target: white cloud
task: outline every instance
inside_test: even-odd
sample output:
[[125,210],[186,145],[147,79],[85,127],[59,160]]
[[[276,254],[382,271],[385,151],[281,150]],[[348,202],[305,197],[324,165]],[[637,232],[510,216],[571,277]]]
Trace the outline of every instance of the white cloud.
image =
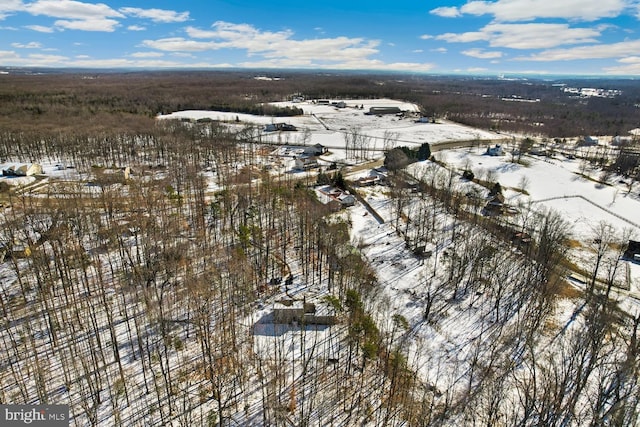
[[493,59],[502,57],[502,52],[496,51],[485,51],[481,49],[474,48],[460,52],[464,55],[476,58],[483,59]]
[[131,25],[126,28],[130,31],[145,31],[146,29],[146,27],[135,25]]
[[[15,59],[20,58],[14,51],[4,51],[0,50],[0,60],[5,61],[11,60]],[[14,65],[12,64],[4,64],[7,65]]]
[[466,69],[466,71],[472,73],[476,73],[485,72],[489,70],[487,68],[479,67],[471,67]]
[[55,26],[61,29],[65,29],[89,31],[113,32],[120,23],[112,18],[124,18],[125,16],[119,12],[102,3],[93,4],[70,0],[39,0],[32,3],[25,5],[25,11],[37,16],[41,15],[56,18],[62,18],[54,22]]
[[431,10],[430,13],[431,14],[443,17],[453,18],[462,16],[459,9],[456,7],[438,7],[438,8]]
[[429,63],[411,63],[407,62],[387,63],[377,60],[364,60],[360,61],[355,61],[343,63],[336,67],[334,66],[329,66],[326,68],[349,69],[362,70],[360,69],[380,70],[397,71],[426,72],[434,69],[436,65]]
[[34,15],[42,15],[51,17],[75,20],[98,20],[106,18],[124,18],[124,15],[102,3],[95,4],[82,2],[71,0],[39,0],[26,5],[25,10]]
[[304,39],[295,40],[293,31],[285,30],[274,32],[261,30],[249,24],[240,24],[218,21],[213,24],[211,29],[205,30],[189,26],[185,30],[189,37],[174,37],[155,40],[144,40],[142,46],[168,52],[200,52],[227,49],[244,50],[250,60],[238,63],[234,66],[264,68],[309,68],[342,69],[410,70],[425,71],[433,68],[433,64],[407,63],[387,64],[371,57],[379,53],[380,41],[345,37]]
[[111,19],[88,19],[86,20],[58,20],[54,22],[55,26],[64,29],[88,31],[105,32],[111,32],[115,31],[115,28],[120,25],[118,21]]
[[190,53],[182,52],[173,52],[169,54],[174,57],[190,58],[195,59],[196,57],[196,56]]
[[180,62],[151,59],[137,59],[115,58],[98,59],[83,55],[79,55],[72,58],[59,55],[52,55],[34,54],[26,56],[21,56],[13,51],[0,51],[0,60],[5,65],[11,66],[56,67],[70,67],[103,68],[134,67],[143,68],[159,68],[194,67],[198,68],[215,67],[228,67],[228,64],[195,63],[187,64]]
[[212,50],[218,50],[225,46],[215,42],[203,42],[187,39],[180,37],[174,37],[172,38],[167,38],[155,40],[145,40],[142,42],[142,46],[164,51],[181,51],[198,52]]
[[119,68],[128,67],[126,68],[135,67],[154,68],[177,67],[183,65],[172,61],[152,60],[144,60],[140,61],[121,58],[109,58],[107,59],[99,59],[77,60],[69,62],[68,66],[75,67],[98,68]]
[[163,57],[165,53],[157,52],[137,52],[130,55],[131,57],[140,58],[152,58]]
[[304,68],[325,69],[348,70],[366,70],[426,72],[435,68],[435,64],[423,63],[387,63],[377,60],[359,60],[337,63],[319,63],[306,60],[290,59],[278,59],[250,62],[244,62],[238,65],[242,67],[253,68]]
[[53,29],[55,28],[38,25],[27,25],[29,26],[25,26],[25,28],[30,29],[34,31],[45,33],[52,33],[56,30]]
[[16,12],[20,11],[24,9],[24,5],[23,5],[21,0],[2,0],[2,2],[0,5],[0,20],[4,19],[8,16]]
[[262,31],[248,24],[237,24],[219,21],[212,24],[213,30],[202,30],[192,27],[186,28],[187,34],[191,37],[196,38],[217,39],[221,41],[229,47],[248,49],[250,52],[255,51],[263,51],[275,48],[280,44],[288,43],[292,41],[293,32],[289,30],[280,31],[278,32]]
[[441,47],[439,48],[431,49],[432,52],[441,53],[447,53],[448,51],[449,50],[443,47]]
[[425,40],[431,39],[435,38],[431,35],[425,34],[420,36],[420,39]]
[[476,15],[493,15],[497,21],[528,21],[541,18],[557,18],[573,20],[592,21],[608,17],[615,17],[624,11],[627,6],[626,0],[537,0],[499,0],[495,1],[471,1],[459,8],[462,13]]
[[640,75],[640,56],[632,56],[630,57],[623,58],[617,61],[617,62],[625,65],[606,67],[604,68],[604,72],[608,74],[621,75]]
[[57,55],[33,54],[23,57],[11,51],[0,51],[0,59],[5,65],[16,66],[36,67],[57,66],[66,66],[67,62],[69,58],[64,56]]
[[12,43],[11,46],[16,48],[27,49],[40,49],[42,48],[42,44],[38,42],[31,42],[26,44],[18,43]]
[[636,63],[638,64],[633,64],[629,65],[613,67],[607,67],[603,68],[604,72],[611,75],[622,75],[626,76],[635,75],[640,75],[640,63]]
[[447,33],[440,35],[436,36],[436,40],[443,40],[449,42],[466,43],[470,42],[483,41],[487,41],[491,39],[491,34],[487,32],[478,31],[476,32],[454,33]]
[[48,62],[57,61],[63,61],[68,59],[68,57],[60,55],[35,54],[28,55],[28,57],[31,60]]
[[147,40],[143,41],[144,46],[166,51],[199,51],[216,50],[224,48],[242,49],[247,51],[249,55],[261,55],[267,58],[290,58],[296,60],[314,60],[321,59],[336,62],[355,59],[365,58],[378,52],[379,41],[343,37],[294,40],[292,32],[287,30],[278,32],[261,31],[248,24],[235,24],[224,22],[215,22],[212,30],[202,30],[192,27],[185,29],[190,37],[200,39],[210,39],[206,41],[200,41],[182,38],[169,38],[157,40]]
[[491,47],[499,47],[517,49],[544,49],[568,44],[593,43],[601,32],[596,28],[572,28],[567,24],[528,23],[522,24],[504,24],[492,23],[475,32],[457,33],[448,33],[437,36],[436,39],[451,42],[459,42],[463,43],[481,41],[487,41]]
[[0,61],[7,65],[18,66],[74,67],[95,68],[120,68],[124,67],[131,68],[227,68],[240,66],[258,68],[291,68],[295,67],[329,69],[363,69],[424,72],[434,69],[434,65],[426,63],[385,63],[381,61],[372,59],[356,59],[339,63],[328,61],[317,61],[305,59],[289,58],[274,58],[251,62],[243,62],[238,64],[222,63],[214,63],[202,61],[189,63],[150,58],[145,55],[132,55],[133,58],[94,58],[84,55],[80,55],[70,58],[59,55],[35,55],[21,56],[13,51],[0,51]]
[[632,64],[636,63],[640,63],[640,57],[638,56],[633,56],[624,58],[618,60],[618,62],[623,63],[632,63]]
[[593,59],[597,59],[635,57],[640,51],[640,40],[632,40],[608,44],[599,44],[563,49],[558,49],[546,50],[533,55],[515,58],[515,59],[520,60],[539,61],[543,62]]
[[422,53],[425,51],[422,49],[416,49],[411,51],[413,52],[411,53]]
[[170,10],[158,9],[145,9],[129,7],[123,7],[118,10],[126,15],[149,19],[155,22],[164,23],[186,22],[189,18],[189,12],[178,12]]

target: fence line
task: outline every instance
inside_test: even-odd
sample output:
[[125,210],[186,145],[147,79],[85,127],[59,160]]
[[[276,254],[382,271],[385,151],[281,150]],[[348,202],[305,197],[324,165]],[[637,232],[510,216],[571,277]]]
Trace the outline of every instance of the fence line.
[[588,199],[581,195],[565,195],[563,196],[559,196],[543,199],[532,201],[532,203],[540,203],[554,200],[574,198],[579,198],[606,212],[613,216],[617,217],[618,219],[622,220],[635,227],[640,229],[640,225],[631,221],[612,211],[599,205],[591,200]]

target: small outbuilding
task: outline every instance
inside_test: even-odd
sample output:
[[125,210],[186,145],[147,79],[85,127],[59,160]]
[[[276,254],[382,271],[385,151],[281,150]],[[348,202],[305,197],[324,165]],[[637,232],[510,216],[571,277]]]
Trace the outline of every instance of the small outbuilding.
[[599,143],[599,139],[596,137],[592,137],[594,136],[586,135],[581,142],[582,145],[588,146],[592,146],[600,144]]
[[328,149],[323,145],[319,143],[312,146],[305,147],[304,152],[304,153],[309,155],[312,156],[317,156],[322,155],[327,153]]
[[487,154],[490,156],[502,156],[503,154],[503,150],[501,145],[499,144],[497,144],[493,147],[488,147],[486,151],[486,155]]
[[504,201],[505,203],[505,197],[500,193],[491,196],[484,208],[483,213],[490,216],[493,215],[497,215],[502,214],[505,208]]

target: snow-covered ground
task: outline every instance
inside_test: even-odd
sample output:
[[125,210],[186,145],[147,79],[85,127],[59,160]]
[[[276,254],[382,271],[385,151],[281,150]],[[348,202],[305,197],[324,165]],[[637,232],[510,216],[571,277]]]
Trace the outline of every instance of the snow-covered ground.
[[[593,227],[601,221],[606,221],[619,229],[632,228],[640,234],[640,219],[637,215],[640,208],[640,197],[638,187],[630,193],[627,186],[616,182],[611,185],[605,185],[579,176],[580,161],[575,159],[556,158],[550,159],[531,156],[525,156],[526,165],[510,162],[509,156],[489,156],[484,154],[485,149],[454,149],[438,155],[439,159],[461,171],[469,167],[476,177],[484,178],[489,174],[506,190],[505,195],[507,204],[515,205],[531,201],[536,206],[544,206],[556,210],[568,221],[573,224],[573,232],[578,238],[591,234]],[[524,178],[526,181],[525,189],[528,195],[513,189],[521,189]],[[597,178],[597,172],[592,170],[593,175]]]
[[[438,158],[446,163],[449,167],[461,172],[466,169],[473,171],[476,177],[500,183],[504,191],[505,203],[520,209],[529,205],[535,212],[551,209],[559,214],[570,226],[570,238],[577,242],[577,246],[572,249],[569,254],[570,259],[582,267],[588,269],[595,255],[589,248],[595,240],[602,224],[611,225],[621,240],[640,238],[640,194],[638,185],[631,189],[616,178],[611,179],[609,186],[579,175],[580,162],[574,159],[528,156],[524,158],[526,165],[510,162],[510,156],[486,156],[484,148],[455,149],[438,153]],[[623,280],[628,283],[632,292],[640,297],[640,264],[623,260],[620,275],[626,276]],[[422,169],[429,166],[430,162],[422,162],[411,166],[414,175],[419,177],[424,173]],[[586,174],[595,178],[599,177],[600,171],[587,169]],[[518,221],[518,214],[510,220]],[[522,193],[523,184],[527,194]]]
[[[389,196],[390,190],[384,187],[369,187],[361,190],[363,196],[386,222],[382,223],[375,220],[361,204],[351,209],[352,239],[375,271],[380,283],[372,302],[372,310],[387,331],[392,330],[391,317],[401,314],[408,322],[409,328],[403,339],[403,347],[412,366],[424,382],[438,394],[464,389],[472,374],[474,358],[496,357],[504,363],[518,363],[520,357],[516,345],[505,347],[505,353],[498,355],[490,352],[490,342],[504,338],[510,329],[527,316],[518,310],[496,322],[492,313],[497,300],[503,304],[522,289],[515,283],[522,274],[518,252],[498,243],[486,276],[481,276],[488,279],[497,273],[505,278],[484,287],[477,282],[471,284],[473,291],[459,298],[445,285],[452,254],[464,243],[453,243],[446,237],[453,221],[445,212],[437,211],[435,240],[426,248],[433,251],[425,260],[418,257],[408,248],[404,238],[395,228],[396,204]],[[601,221],[612,223],[618,230],[633,227],[637,236],[640,230],[630,225],[638,208],[638,199],[620,194],[613,200],[616,189],[599,185],[574,174],[576,162],[555,160],[551,164],[541,159],[527,158],[529,166],[508,163],[506,158],[484,156],[481,151],[465,149],[447,152],[446,160],[449,167],[472,168],[477,176],[481,167],[493,171],[494,179],[506,187],[519,188],[522,175],[529,177],[528,196],[513,190],[506,191],[508,203],[516,204],[519,199],[532,199],[535,210],[543,207],[556,209],[571,226],[573,239],[592,240],[595,227]],[[551,344],[581,330],[584,320],[580,315],[582,300],[569,292],[558,297],[540,342]],[[615,290],[610,297],[618,301],[619,307],[632,315],[637,315],[640,302],[627,293]],[[632,282],[632,293],[637,294],[640,284],[640,271],[637,264],[622,261],[621,273],[628,269]],[[574,257],[582,267],[591,268],[594,255],[585,247],[578,247],[584,254]],[[403,210],[412,221],[418,221],[416,196]],[[430,162],[419,162],[409,168],[416,177],[434,165]],[[479,230],[462,225],[461,233],[480,242]],[[579,196],[584,198],[569,198],[565,204],[546,199],[560,197],[559,202],[564,202],[564,195]],[[476,252],[479,245],[472,243],[460,252]],[[496,282],[513,286],[502,295]],[[469,185],[457,175],[457,185]],[[468,271],[459,283],[468,282]],[[404,227],[405,219],[400,219],[400,228]],[[575,208],[570,206],[580,200]]]
[[[43,174],[41,182],[45,182],[48,178],[52,178],[60,180],[77,180],[79,177],[78,171],[73,167],[67,168],[67,166],[60,162],[50,161],[38,163],[42,166]],[[37,179],[35,176],[0,176],[0,181],[14,187],[25,187],[36,183]],[[20,165],[26,163],[14,162],[8,162],[4,163],[0,163],[0,170],[6,169],[12,166]]]
[[[610,224],[620,233],[629,229],[632,238],[640,237],[640,220],[637,216],[640,197],[637,186],[633,191],[613,178],[611,186],[581,177],[577,172],[581,169],[580,160],[562,157],[550,158],[524,156],[526,165],[510,162],[510,155],[492,157],[485,154],[485,147],[438,151],[437,158],[458,171],[469,168],[477,177],[499,182],[505,191],[506,203],[512,206],[530,203],[535,210],[554,209],[571,225],[571,237],[577,241],[590,241],[601,221]],[[481,140],[501,141],[506,136],[440,120],[436,123],[419,123],[413,118],[401,118],[394,115],[365,115],[371,107],[387,106],[417,112],[417,105],[389,99],[345,100],[346,108],[309,101],[303,102],[281,102],[273,104],[282,107],[296,107],[305,111],[303,116],[282,118],[210,111],[182,111],[159,117],[166,118],[212,119],[227,122],[234,126],[249,124],[262,126],[271,123],[284,122],[297,126],[298,132],[263,132],[258,135],[262,141],[280,144],[284,147],[274,151],[273,155],[285,157],[281,152],[288,148],[288,153],[296,154],[295,147],[322,144],[330,150],[319,159],[325,162],[344,162],[354,164],[365,159],[350,158],[344,142],[352,132],[365,136],[366,158],[381,158],[385,150],[398,145],[418,145],[426,141],[433,146],[443,142]],[[640,266],[633,263],[625,263],[632,281],[640,291]],[[583,249],[579,249],[573,255],[578,261],[587,262],[588,254]],[[599,172],[587,169],[586,173],[597,180]],[[292,162],[288,162],[284,170],[290,170]],[[416,176],[422,175],[420,171],[414,171]],[[412,167],[420,168],[423,163]]]
[[478,139],[487,140],[502,140],[505,136],[442,120],[437,123],[418,123],[415,118],[401,118],[394,115],[365,115],[371,107],[397,107],[402,111],[419,112],[418,107],[414,104],[388,99],[374,99],[372,100],[342,100],[347,104],[347,108],[338,108],[332,105],[320,104],[309,101],[301,103],[284,102],[274,103],[275,106],[301,108],[304,112],[304,116],[288,117],[276,117],[258,116],[228,112],[193,110],[175,112],[167,115],[158,116],[159,119],[191,119],[196,120],[206,118],[238,125],[237,119],[242,124],[266,125],[272,123],[287,123],[296,126],[297,132],[265,132],[261,135],[262,141],[292,145],[296,144],[305,145],[321,144],[332,150],[345,148],[345,135],[354,131],[367,137],[368,149],[380,153],[389,147],[385,140],[391,139],[391,147],[399,145],[418,145],[423,143],[436,144],[444,142],[472,140]]
[[[348,217],[352,244],[369,263],[377,277],[375,293],[367,303],[382,331],[389,334],[395,328],[391,320],[396,313],[406,319],[409,327],[399,341],[408,356],[409,364],[432,390],[436,406],[473,381],[474,358],[517,363],[516,345],[494,353],[491,346],[515,323],[526,321],[526,306],[516,306],[515,294],[527,296],[528,289],[518,288],[519,266],[526,264],[523,255],[507,245],[494,241],[481,228],[466,224],[456,224],[454,218],[433,201],[416,196],[404,206],[405,217],[416,221],[422,214],[433,216],[433,229],[426,247],[431,255],[417,258],[394,225],[397,206],[388,187],[374,186],[362,190],[363,196],[385,221],[380,223],[359,203],[340,214]],[[637,188],[626,194],[626,187],[607,186],[582,178],[575,173],[580,165],[575,160],[526,158],[528,166],[509,162],[507,157],[483,156],[484,150],[472,148],[438,153],[438,159],[458,170],[469,168],[478,176],[500,182],[510,205],[531,202],[534,208],[548,207],[557,210],[572,227],[573,239],[587,242],[600,220],[610,223],[617,229],[632,228],[637,235],[640,231],[636,224],[638,207]],[[63,338],[87,340],[87,350],[98,348],[92,341],[97,335],[105,342],[115,338],[121,347],[124,370],[117,373],[115,363],[110,363],[106,378],[120,378],[142,389],[147,383],[146,375],[159,375],[158,361],[171,361],[171,370],[179,380],[178,395],[186,401],[209,388],[203,371],[194,368],[193,361],[200,352],[195,339],[184,335],[182,310],[170,335],[180,344],[171,346],[165,359],[143,358],[134,343],[143,338],[148,348],[161,348],[157,331],[147,334],[144,327],[139,330],[135,319],[156,316],[141,303],[134,304],[112,285],[125,283],[126,274],[106,272],[106,266],[118,266],[121,254],[93,251],[94,269],[105,266],[104,287],[80,280],[80,285],[91,288],[96,301],[93,320],[99,323],[98,333],[89,329],[79,334],[63,328],[60,333]],[[290,104],[305,110],[305,116],[283,119],[214,112],[176,112],[171,117],[203,118],[261,124],[284,121],[296,125],[302,131],[263,133],[261,138],[288,146],[323,144],[332,152],[322,158],[327,161],[345,158],[344,135],[354,129],[367,136],[370,150],[383,150],[389,131],[394,133],[394,145],[447,142],[453,140],[496,139],[498,135],[449,123],[419,123],[393,116],[364,116],[370,106],[395,106],[410,110],[413,106],[390,100],[348,101],[345,109],[309,103]],[[250,337],[239,352],[239,366],[248,354],[256,355],[268,367],[273,361],[282,362],[280,379],[323,366],[328,358],[342,361],[346,354],[338,355],[347,332],[343,326],[308,328],[272,324],[272,301],[267,301],[238,324],[238,334]],[[109,385],[98,397],[97,412],[100,422],[113,423],[116,409],[142,423],[157,421],[151,393],[138,393],[133,407],[126,405],[119,393],[108,396]],[[61,382],[62,364],[78,356],[70,350],[49,358],[48,366],[57,382],[48,387],[59,389],[60,398],[78,408],[83,407],[77,383],[70,389]],[[289,272],[297,278],[293,288],[284,292],[299,297],[326,294],[326,277],[319,285],[306,287],[302,280],[302,265],[289,261]],[[256,415],[261,392],[255,367],[248,363],[244,367],[251,378],[245,412]],[[458,281],[450,278],[454,256],[472,254],[486,247],[493,249],[485,261],[479,256],[461,269],[464,273]],[[561,296],[556,302],[554,321],[561,327],[573,323],[571,316],[578,302]],[[0,290],[11,295],[18,292],[15,272],[5,263],[0,269]],[[129,251],[129,260],[135,259],[137,237],[124,235],[119,238],[121,251]],[[66,178],[74,171],[60,170],[52,164],[44,166],[48,177]],[[27,324],[37,332],[40,341],[48,327],[44,317]],[[637,291],[640,272],[635,264],[625,263],[635,284],[631,291]],[[96,374],[74,364],[73,374],[88,381]],[[435,167],[433,162],[419,162],[409,168],[415,176],[423,175],[421,168]],[[218,189],[215,172],[205,171],[210,191]],[[233,419],[239,426],[252,418],[238,410]],[[486,264],[493,277],[470,271],[472,263],[482,270]],[[630,312],[637,308],[637,303],[624,300],[622,305]],[[457,234],[463,235],[468,243],[452,242]],[[212,400],[199,410],[215,411]],[[112,337],[106,325],[110,322],[115,325]],[[458,185],[471,185],[456,175]],[[418,211],[420,202],[432,210]],[[583,249],[586,255],[580,259],[586,263],[591,255]],[[301,400],[311,395],[301,389]],[[458,294],[458,285],[470,288]],[[98,302],[101,292],[107,297]],[[524,184],[528,195],[521,193]],[[172,246],[177,240],[169,238]]]

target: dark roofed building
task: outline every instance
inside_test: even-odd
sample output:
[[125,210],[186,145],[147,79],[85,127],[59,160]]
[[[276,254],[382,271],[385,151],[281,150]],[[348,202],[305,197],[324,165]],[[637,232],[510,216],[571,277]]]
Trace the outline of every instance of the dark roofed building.
[[485,215],[498,215],[502,213],[505,207],[504,203],[506,198],[500,193],[499,193],[492,196],[491,197],[485,206],[483,211]]
[[274,323],[279,324],[288,324],[293,323],[323,325],[334,325],[337,321],[337,317],[333,311],[323,305],[318,305],[304,301],[294,300],[281,300],[274,303],[273,315]]
[[264,129],[265,132],[286,131],[297,131],[297,129],[294,125],[285,123],[270,123],[272,124],[267,124]]
[[398,114],[402,112],[399,107],[383,106],[379,106],[377,107],[370,107],[369,112],[368,114],[373,115],[381,115],[394,114]]
[[304,152],[309,155],[312,156],[316,156],[324,154],[326,154],[328,150],[325,146],[319,143],[316,144],[312,146],[305,147]]
[[640,242],[631,240],[630,239],[628,245],[627,249],[624,254],[624,258],[627,259],[635,261],[640,261]]

